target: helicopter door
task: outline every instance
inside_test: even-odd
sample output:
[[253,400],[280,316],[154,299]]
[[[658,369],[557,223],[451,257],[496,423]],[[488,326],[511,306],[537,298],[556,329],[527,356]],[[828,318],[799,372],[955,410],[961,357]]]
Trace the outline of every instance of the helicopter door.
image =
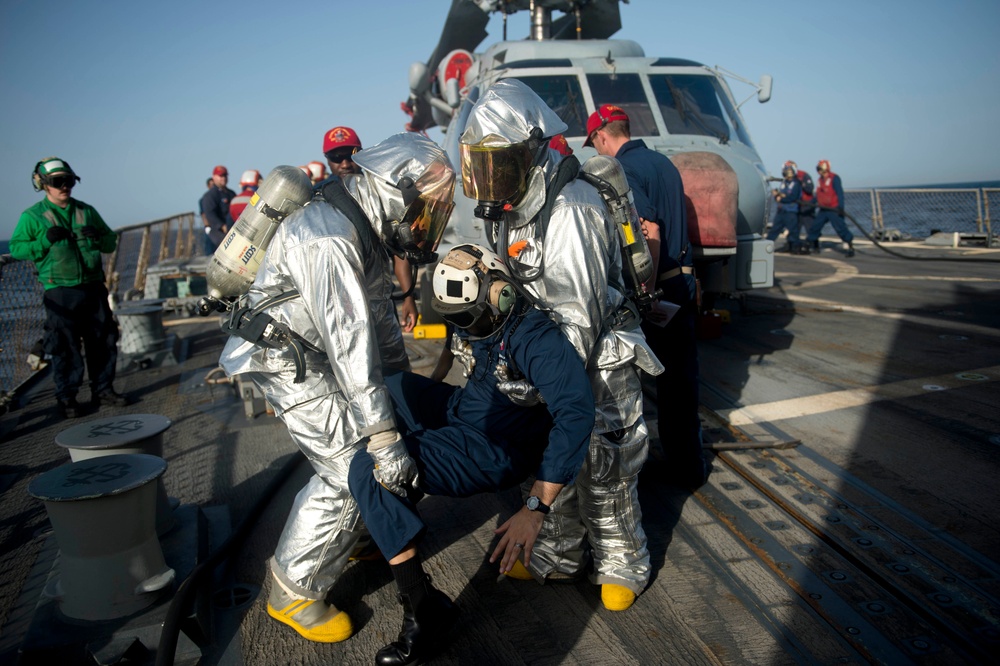
[[[587,79],[595,109],[604,104],[613,104],[623,109],[629,118],[630,129],[632,137],[657,136],[661,135],[639,74],[618,73],[613,75],[607,74],[588,74]],[[584,129],[583,135],[587,136]]]

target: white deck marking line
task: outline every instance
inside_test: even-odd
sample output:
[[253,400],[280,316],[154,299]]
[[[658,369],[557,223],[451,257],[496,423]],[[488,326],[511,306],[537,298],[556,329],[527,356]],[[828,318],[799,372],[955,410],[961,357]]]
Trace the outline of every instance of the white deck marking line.
[[[860,274],[856,267],[842,260],[816,257],[815,261],[826,263],[835,269],[834,274],[796,285],[782,285],[783,292],[777,293],[762,292],[753,294],[753,298],[807,304],[817,308],[825,308],[833,310],[880,317],[897,321],[918,324],[950,330],[966,335],[980,335],[990,337],[1000,337],[1000,330],[991,327],[981,326],[958,320],[941,319],[904,312],[898,309],[878,308],[848,305],[844,303],[806,296],[795,292],[808,288],[841,282],[854,278],[862,278],[891,279],[887,276],[872,276]],[[990,282],[995,281],[987,278],[962,278],[954,281],[973,282]],[[924,277],[916,278],[911,277],[902,279],[932,279]]]
[[[844,273],[845,278],[857,277],[864,279],[910,281],[914,282],[925,281],[959,282],[966,283],[991,283],[1000,282],[1000,278],[965,277],[930,276],[922,275],[918,276],[910,275],[884,275],[866,274],[858,273],[853,275]],[[812,274],[781,271],[775,273],[775,277],[793,278],[796,277],[805,277]],[[802,285],[789,285],[788,289],[800,289],[807,284],[807,282]],[[810,286],[814,283],[808,283]]]
[[754,298],[768,299],[783,302],[790,302],[808,305],[818,309],[828,309],[833,311],[875,316],[896,321],[923,325],[951,331],[963,335],[977,335],[987,337],[1000,337],[1000,329],[992,327],[973,324],[959,319],[944,319],[905,313],[898,310],[881,309],[864,306],[853,306],[838,302],[815,298],[797,294],[763,294],[754,294]]
[[842,282],[860,275],[860,271],[855,265],[841,260],[817,257],[813,260],[831,266],[834,270],[833,274],[806,281],[800,284],[794,285],[781,285],[789,289],[798,290],[830,284]]
[[[881,400],[896,400],[926,394],[930,385],[946,390],[1000,381],[1000,365],[931,377],[919,378],[860,388],[837,391],[816,395],[745,406],[729,410],[718,410],[734,427],[764,422],[770,422],[825,413],[841,409],[864,406]],[[986,376],[978,381],[957,378],[958,374]]]

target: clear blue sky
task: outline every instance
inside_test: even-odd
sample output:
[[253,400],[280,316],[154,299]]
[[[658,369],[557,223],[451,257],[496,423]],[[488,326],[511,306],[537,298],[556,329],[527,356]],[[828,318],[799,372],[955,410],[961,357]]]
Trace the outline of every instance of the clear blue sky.
[[[245,168],[266,172],[278,164],[299,165],[321,157],[321,135],[337,123],[353,126],[367,145],[403,129],[408,66],[415,61],[426,61],[437,41],[451,0],[261,1],[168,2],[0,0],[0,239],[8,239],[22,210],[41,198],[30,186],[30,173],[37,160],[53,154],[66,159],[83,178],[73,195],[97,207],[112,228],[194,210],[213,165],[226,164],[234,182]],[[615,36],[639,41],[648,55],[680,57],[724,67],[754,81],[765,72],[774,76],[773,99],[763,106],[752,99],[741,108],[756,146],[772,174],[788,158],[811,170],[818,159],[828,158],[848,188],[1000,179],[1000,50],[996,40],[1000,3],[995,0],[843,0],[839,2],[752,3],[745,0],[633,0],[622,8],[624,28]],[[509,18],[509,37],[526,36],[528,19],[522,12]],[[487,44],[501,37],[500,17],[494,15]],[[746,85],[732,84],[738,101],[753,93]]]

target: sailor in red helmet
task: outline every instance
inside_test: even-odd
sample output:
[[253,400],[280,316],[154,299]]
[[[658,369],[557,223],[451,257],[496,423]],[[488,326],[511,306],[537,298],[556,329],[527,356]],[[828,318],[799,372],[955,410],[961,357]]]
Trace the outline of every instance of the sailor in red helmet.
[[327,179],[326,168],[327,168],[325,164],[319,161],[314,160],[314,161],[309,162],[307,166],[310,171],[310,179],[313,185],[315,185]]
[[855,253],[853,247],[853,235],[848,228],[844,220],[844,207],[845,199],[840,177],[831,171],[829,161],[824,159],[819,161],[816,168],[819,175],[816,193],[816,203],[819,209],[815,222],[811,226],[806,242],[817,248],[820,235],[827,222],[831,223],[834,229],[844,244],[844,249],[846,257],[853,257]]
[[250,202],[252,197],[259,187],[261,179],[261,173],[257,170],[247,170],[242,173],[240,184],[242,190],[240,194],[232,199],[229,206],[229,214],[233,222],[237,221],[245,208]]
[[[337,126],[327,131],[324,136],[323,151],[332,175],[340,178],[361,172],[353,160],[353,155],[362,149],[362,144],[358,135],[353,129],[345,126]],[[404,332],[412,332],[417,322],[417,309],[412,287],[415,283],[415,275],[408,261],[398,256],[393,256],[393,270],[400,288],[405,296],[402,300],[401,309],[400,326]]]

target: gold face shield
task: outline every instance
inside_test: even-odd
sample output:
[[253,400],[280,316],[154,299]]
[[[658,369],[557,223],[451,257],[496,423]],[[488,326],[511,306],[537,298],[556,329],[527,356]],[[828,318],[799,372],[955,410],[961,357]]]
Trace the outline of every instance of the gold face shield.
[[439,244],[455,204],[450,201],[442,201],[421,196],[410,204],[400,223],[398,233],[409,258],[419,263],[427,263],[433,260],[433,254]]
[[526,187],[528,173],[533,163],[533,156],[526,142],[511,144],[496,136],[489,136],[476,145],[460,144],[461,168],[464,194],[469,198],[480,202],[513,203],[520,199]]
[[398,246],[399,254],[415,264],[428,263],[436,259],[435,251],[443,235],[454,206],[453,200],[455,179],[453,172],[443,173],[429,173],[419,182],[415,183],[406,177],[396,185],[401,189],[407,206],[402,218],[395,227],[394,242],[389,244]]

